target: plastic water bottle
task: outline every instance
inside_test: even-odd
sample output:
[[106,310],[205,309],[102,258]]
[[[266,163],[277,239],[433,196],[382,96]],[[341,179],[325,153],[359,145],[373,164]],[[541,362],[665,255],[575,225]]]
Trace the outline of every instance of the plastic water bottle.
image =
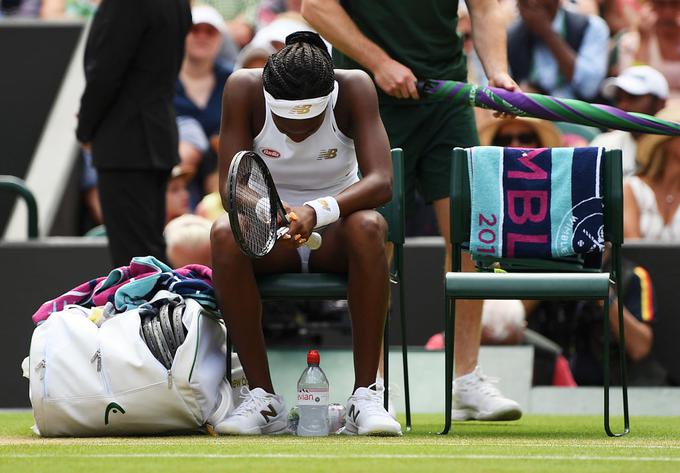
[[328,380],[325,374],[319,366],[320,358],[317,350],[309,350],[307,357],[308,366],[304,371],[299,379],[297,386],[298,393],[297,398],[297,405],[299,416],[299,420],[297,428],[297,435],[302,436],[327,436],[329,433],[328,410],[329,398],[329,385]]

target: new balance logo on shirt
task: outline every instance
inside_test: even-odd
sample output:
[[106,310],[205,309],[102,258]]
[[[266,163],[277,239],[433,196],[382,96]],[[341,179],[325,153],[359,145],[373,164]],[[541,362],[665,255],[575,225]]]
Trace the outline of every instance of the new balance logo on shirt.
[[271,419],[276,417],[278,415],[271,403],[267,406],[269,410],[264,410],[260,411],[261,414],[267,423],[269,423]]
[[332,148],[328,149],[322,149],[319,154],[319,155],[316,160],[322,160],[333,159],[337,157],[338,149],[336,148]]

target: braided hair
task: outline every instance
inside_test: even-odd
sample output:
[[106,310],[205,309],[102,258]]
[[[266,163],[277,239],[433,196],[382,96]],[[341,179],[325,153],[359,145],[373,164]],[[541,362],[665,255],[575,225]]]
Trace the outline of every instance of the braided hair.
[[327,95],[333,90],[335,81],[333,62],[324,42],[318,34],[307,31],[300,31],[287,36],[285,47],[269,57],[263,71],[263,83],[265,90],[275,98],[287,100],[296,100],[319,97]]

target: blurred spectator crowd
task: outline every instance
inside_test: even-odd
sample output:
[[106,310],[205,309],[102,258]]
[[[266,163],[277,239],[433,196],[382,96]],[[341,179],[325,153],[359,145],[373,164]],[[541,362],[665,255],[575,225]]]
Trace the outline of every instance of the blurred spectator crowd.
[[[629,112],[645,113],[680,122],[680,0],[497,0],[507,22],[510,75],[526,91],[613,105]],[[179,137],[180,164],[173,170],[167,193],[166,237],[170,261],[175,267],[194,262],[209,264],[209,231],[211,222],[223,211],[218,191],[217,159],[222,90],[232,70],[264,66],[269,55],[283,47],[286,35],[299,30],[312,30],[301,14],[302,0],[203,0],[192,2],[193,25],[186,39],[185,58],[176,84],[175,107]],[[595,146],[624,150],[624,238],[680,243],[680,138],[607,130],[566,123],[555,123],[534,119],[497,119],[484,110],[475,110],[481,145],[526,147]],[[100,0],[0,0],[0,21],[11,21],[16,18],[41,18],[46,20],[87,19],[95,13]],[[491,343],[515,343],[524,339],[525,315],[535,312],[534,322],[548,312],[581,311],[590,323],[596,308],[554,306],[524,307],[518,303],[514,314],[505,309],[499,323],[492,303],[485,307],[486,320],[485,337]],[[459,2],[459,28],[468,62],[468,81],[484,85],[488,82],[474,49],[470,20],[464,1]],[[89,156],[84,152],[82,184],[87,221],[82,230],[102,223],[96,195],[97,177]],[[437,232],[433,212],[423,204],[410,217],[409,231],[413,236]],[[548,345],[547,351],[557,355],[557,362],[549,355],[547,384],[572,384],[571,374],[556,381],[564,372],[559,356],[566,348]],[[641,328],[651,323],[653,316],[641,309],[639,299],[624,303]],[[631,348],[632,362],[645,360],[652,342],[647,334],[642,351]],[[646,279],[641,271],[634,268],[630,271],[637,296]],[[594,382],[585,374],[575,372],[579,384]],[[433,338],[431,348],[439,348],[441,340]],[[511,327],[502,336],[495,332],[504,327]]]
[[[671,120],[679,120],[677,109],[680,104],[680,0],[497,0],[507,20],[509,66],[513,78],[527,91],[614,105],[627,111],[661,116]],[[169,191],[177,195],[177,187],[185,187],[188,194],[187,210],[213,220],[222,208],[218,197],[217,154],[222,89],[231,71],[241,68],[262,67],[270,54],[283,47],[286,35],[298,30],[312,30],[301,14],[302,0],[201,0],[192,2],[193,26],[186,39],[185,57],[176,85],[175,108],[180,139],[179,152],[181,160]],[[548,124],[535,119],[504,123],[477,109],[477,122],[483,144],[514,146],[600,146],[623,149],[626,181],[626,237],[680,241],[680,215],[677,211],[680,195],[680,178],[675,171],[680,139],[655,138],[628,132],[600,129],[565,123]],[[6,21],[16,18],[42,18],[47,20],[86,19],[95,13],[100,0],[0,0],[0,18]],[[486,81],[482,66],[474,51],[470,21],[465,2],[459,3],[459,30],[468,59],[468,80],[483,85]],[[83,161],[83,191],[87,214],[83,229],[102,223],[96,196],[96,175],[86,154]],[[413,217],[408,230],[413,234],[433,233],[437,227],[424,206]],[[168,221],[177,216],[169,210]]]

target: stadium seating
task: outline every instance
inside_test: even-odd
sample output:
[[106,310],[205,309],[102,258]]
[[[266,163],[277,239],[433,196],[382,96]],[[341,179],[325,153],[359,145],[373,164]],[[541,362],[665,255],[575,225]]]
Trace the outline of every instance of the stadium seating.
[[[514,299],[603,300],[605,315],[609,310],[609,291],[611,282],[620,300],[621,292],[620,276],[621,272],[620,247],[623,241],[621,150],[610,150],[605,152],[604,170],[600,180],[602,184],[604,240],[611,244],[611,273],[600,272],[599,267],[589,268],[581,257],[565,257],[550,259],[531,259],[484,257],[474,259],[479,272],[461,272],[461,252],[469,248],[471,229],[471,211],[472,207],[467,153],[467,149],[457,148],[453,150],[451,176],[451,218],[452,272],[446,273],[445,286],[446,301],[445,330],[445,424],[442,434],[448,433],[451,425],[452,405],[455,304],[456,299]],[[610,324],[604,323],[604,429],[609,436],[625,435],[629,430],[625,352],[620,349],[624,424],[623,433],[614,433],[611,429],[609,415],[609,387],[610,381],[609,364]],[[619,346],[624,347],[623,318],[622,305],[619,304]],[[485,179],[501,179],[502,172],[495,175],[485,175]]]

